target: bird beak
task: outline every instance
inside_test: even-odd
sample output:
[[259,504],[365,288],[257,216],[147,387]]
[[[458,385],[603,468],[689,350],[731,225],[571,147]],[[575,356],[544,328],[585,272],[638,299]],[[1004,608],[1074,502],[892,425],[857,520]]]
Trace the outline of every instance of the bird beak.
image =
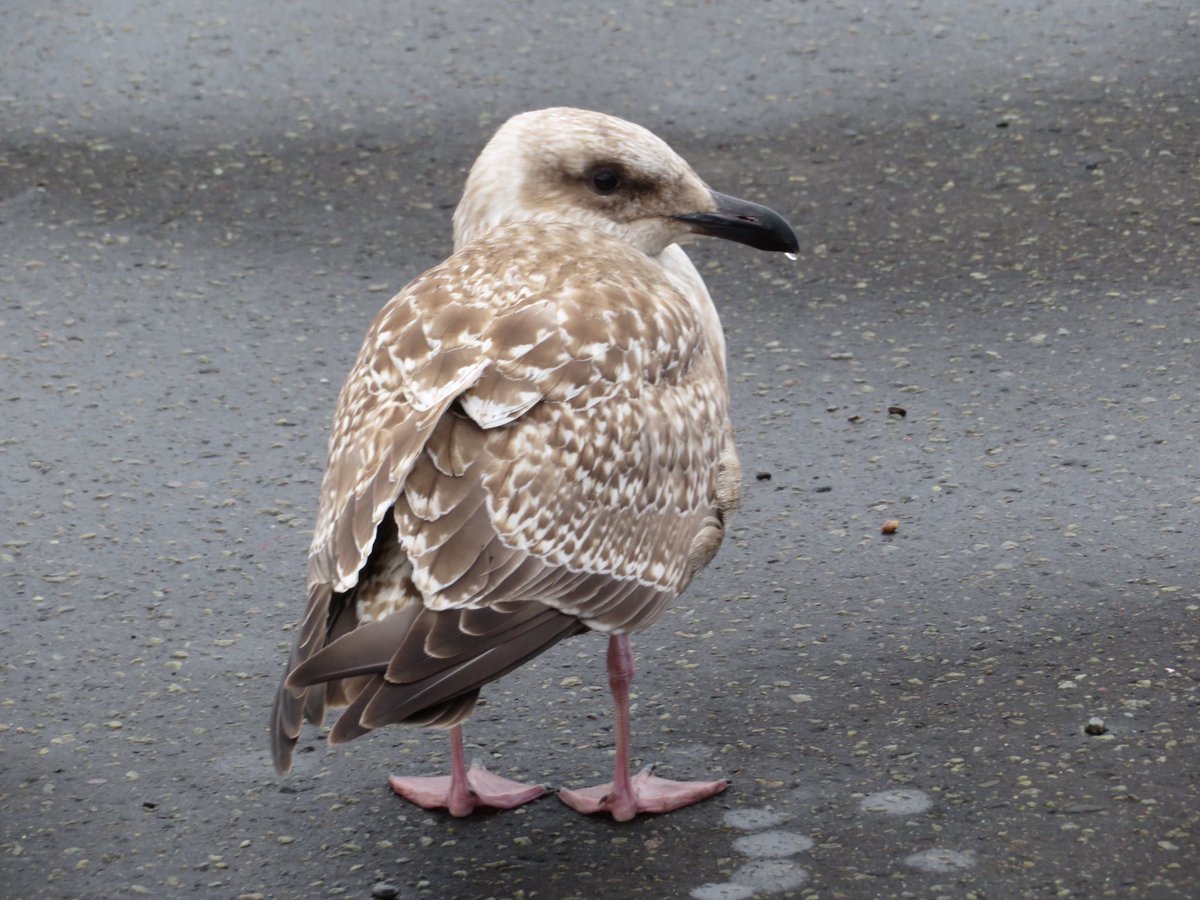
[[674,216],[673,218],[687,226],[691,232],[739,242],[761,250],[794,253],[799,249],[797,237],[788,222],[776,212],[767,207],[711,190],[711,195],[716,207],[714,210]]

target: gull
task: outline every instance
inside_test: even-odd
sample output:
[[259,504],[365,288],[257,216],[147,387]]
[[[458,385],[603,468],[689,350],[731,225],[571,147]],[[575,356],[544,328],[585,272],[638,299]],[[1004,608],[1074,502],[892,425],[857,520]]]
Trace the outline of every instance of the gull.
[[629,690],[635,672],[630,637],[652,625],[716,553],[740,494],[740,468],[733,440],[722,328],[704,281],[677,242],[696,234],[720,237],[764,250],[795,254],[798,243],[790,225],[772,209],[712,191],[666,143],[642,127],[598,112],[553,107],[517,115],[501,126],[473,164],[454,218],[454,253],[392,297],[375,318],[339,397],[308,561],[307,606],[274,705],[270,734],[275,767],[286,773],[304,720],[321,725],[328,707],[345,707],[327,735],[331,745],[395,723],[450,729],[450,776],[391,776],[390,787],[412,803],[465,816],[478,807],[513,808],[546,792],[464,763],[462,731],[483,686],[573,635],[596,631],[608,638],[607,667],[614,708],[616,763],[613,782],[558,794],[579,813],[610,813],[616,820],[683,807],[724,790],[728,780],[677,782],[630,770]]

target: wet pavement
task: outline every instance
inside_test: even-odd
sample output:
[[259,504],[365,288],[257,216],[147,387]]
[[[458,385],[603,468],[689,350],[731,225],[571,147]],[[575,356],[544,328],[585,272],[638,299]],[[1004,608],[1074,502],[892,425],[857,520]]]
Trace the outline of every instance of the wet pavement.
[[[0,882],[5,896],[420,897],[1160,897],[1200,897],[1200,553],[1200,10],[1190,3],[909,3],[873,13],[861,4],[445,4],[416,13],[385,3],[97,3],[8,3],[0,19],[0,444],[6,528],[0,538]],[[639,638],[633,754],[673,777],[732,776],[727,793],[677,814],[620,825],[576,816],[551,797],[510,813],[457,820],[407,807],[386,790],[386,773],[444,770],[448,749],[440,734],[389,729],[329,752],[310,729],[291,777],[276,778],[266,753],[267,710],[303,599],[304,557],[335,395],[373,311],[413,276],[444,256],[466,165],[507,114],[559,102],[631,117],[666,137],[715,188],[771,204],[794,221],[803,246],[798,263],[711,241],[692,246],[726,323],[747,498],[724,551],[661,622]],[[574,786],[605,779],[613,751],[601,639],[574,639],[490,688],[467,730],[468,748],[501,774]]]

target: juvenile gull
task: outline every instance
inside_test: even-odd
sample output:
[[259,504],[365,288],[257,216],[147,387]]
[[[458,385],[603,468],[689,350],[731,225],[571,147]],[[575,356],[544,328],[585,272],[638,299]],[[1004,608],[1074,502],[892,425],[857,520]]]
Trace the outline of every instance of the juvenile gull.
[[678,808],[722,791],[728,782],[675,782],[629,769],[629,690],[634,668],[629,635],[649,627],[715,553],[739,496],[740,470],[732,439],[722,330],[708,290],[677,242],[692,233],[722,237],[765,250],[795,252],[798,242],[786,221],[768,208],[713,192],[663,141],[639,126],[599,113],[557,107],[515,116],[502,126],[475,161],[454,217],[455,252],[392,298],[375,318],[339,398],[308,567],[308,604],[272,714],[271,739],[276,769],[286,772],[304,719],[320,724],[328,706],[345,706],[328,737],[341,743],[383,725],[398,723],[449,728],[453,757],[449,777],[391,777],[393,790],[419,805],[465,815],[480,806],[511,808],[545,792],[463,763],[461,725],[472,713],[480,688],[570,636],[593,630],[608,636],[608,672],[614,703],[617,758],[613,783],[558,794],[580,813],[608,811],[618,820]]

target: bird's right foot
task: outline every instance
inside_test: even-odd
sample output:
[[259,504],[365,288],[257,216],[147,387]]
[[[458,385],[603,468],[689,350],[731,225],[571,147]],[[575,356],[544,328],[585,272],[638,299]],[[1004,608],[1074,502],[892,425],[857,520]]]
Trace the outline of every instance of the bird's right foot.
[[653,767],[647,766],[638,775],[626,780],[627,788],[612,782],[594,787],[575,790],[560,790],[557,796],[570,807],[583,814],[610,813],[616,821],[628,821],[640,813],[665,813],[701,801],[725,790],[730,782],[727,778],[711,782],[666,780],[653,775]]
[[388,783],[396,794],[417,805],[429,809],[446,809],[451,815],[459,817],[470,815],[477,808],[512,809],[547,793],[547,787],[539,784],[525,784],[493,774],[476,761],[465,772],[465,782],[456,783],[452,776],[391,776]]

